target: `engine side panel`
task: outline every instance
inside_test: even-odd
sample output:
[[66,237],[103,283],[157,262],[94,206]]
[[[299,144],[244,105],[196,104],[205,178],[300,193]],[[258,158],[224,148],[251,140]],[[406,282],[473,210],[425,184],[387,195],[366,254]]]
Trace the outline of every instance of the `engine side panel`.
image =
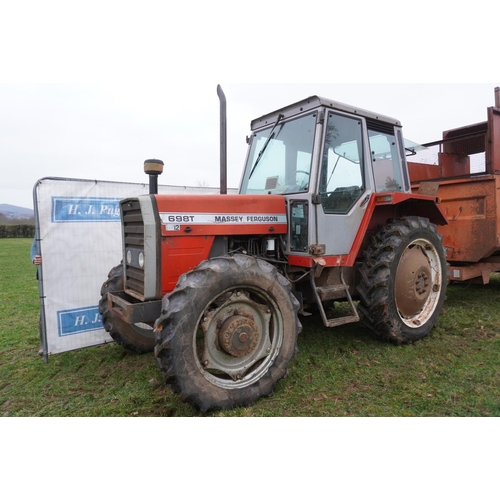
[[222,195],[157,195],[156,197],[161,227],[161,248],[162,294],[170,293],[178,283],[179,277],[193,269],[200,263],[209,258],[216,236],[248,236],[282,235],[287,233],[287,220],[285,200],[282,196]]
[[172,237],[162,238],[161,249],[162,289],[162,295],[171,292],[175,287],[178,282],[180,276],[195,268],[201,262],[209,258],[210,251],[214,240],[214,236],[182,236],[178,237]]

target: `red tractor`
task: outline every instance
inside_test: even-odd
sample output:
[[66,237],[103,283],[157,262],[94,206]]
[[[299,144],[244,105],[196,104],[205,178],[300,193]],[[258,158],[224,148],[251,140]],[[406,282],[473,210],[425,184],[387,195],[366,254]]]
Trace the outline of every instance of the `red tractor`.
[[[155,159],[144,164],[151,181],[151,194],[121,201],[123,263],[112,270],[102,289],[100,309],[105,327],[116,342],[138,353],[154,351],[165,380],[181,398],[203,411],[246,406],[272,393],[276,383],[286,375],[290,361],[297,351],[297,337],[302,328],[298,316],[319,312],[326,328],[359,321],[360,315],[378,338],[401,345],[426,337],[439,319],[446,293],[447,265],[442,240],[435,226],[447,224],[436,197],[412,194],[401,125],[397,120],[319,97],[312,97],[252,121],[248,155],[238,195],[226,195],[225,97],[219,86],[218,93],[221,100],[221,195],[154,195],[163,164]],[[343,301],[347,307],[334,307]]]

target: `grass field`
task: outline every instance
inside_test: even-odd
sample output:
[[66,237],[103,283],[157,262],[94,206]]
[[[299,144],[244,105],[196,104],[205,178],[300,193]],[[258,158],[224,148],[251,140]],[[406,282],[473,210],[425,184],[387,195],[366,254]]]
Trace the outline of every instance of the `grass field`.
[[[448,299],[438,326],[429,337],[413,345],[399,348],[373,340],[368,330],[357,324],[331,330],[325,329],[318,318],[302,319],[304,328],[299,340],[299,355],[291,362],[289,377],[278,383],[274,396],[259,401],[250,408],[213,413],[206,416],[283,416],[296,417],[314,416],[441,417],[500,416],[500,279],[495,278],[489,286],[454,284],[448,288]],[[121,416],[167,416],[178,417],[201,416],[197,411],[182,402],[163,384],[153,355],[136,356],[113,344],[55,355],[45,364],[38,355],[38,291],[34,267],[29,260],[30,239],[0,239],[0,415],[13,417],[30,416]]]

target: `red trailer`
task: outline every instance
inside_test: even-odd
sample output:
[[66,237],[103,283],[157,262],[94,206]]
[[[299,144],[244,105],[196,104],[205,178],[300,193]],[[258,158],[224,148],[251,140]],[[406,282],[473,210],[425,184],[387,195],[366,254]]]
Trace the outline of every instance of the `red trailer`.
[[446,216],[448,224],[439,228],[447,254],[447,260],[450,265],[448,273],[450,281],[462,281],[473,280],[485,284],[489,282],[491,273],[500,271],[500,199],[498,194],[500,189],[500,88],[495,88],[495,106],[487,109],[487,121],[443,132],[442,140],[424,145],[424,149],[416,153],[414,160],[409,160],[409,170],[413,191],[421,194],[436,195]]

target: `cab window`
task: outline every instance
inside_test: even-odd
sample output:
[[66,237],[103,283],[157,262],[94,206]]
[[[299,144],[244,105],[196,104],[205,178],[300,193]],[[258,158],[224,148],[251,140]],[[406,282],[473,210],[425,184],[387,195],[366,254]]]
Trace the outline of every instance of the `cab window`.
[[364,192],[363,165],[363,152],[362,125],[360,119],[329,113],[327,122],[319,192],[322,205],[325,213],[330,214],[347,214],[354,206]]
[[390,130],[383,131],[379,125],[377,130],[372,130],[368,124],[369,130],[368,130],[376,192],[399,192],[404,191],[402,179],[402,173],[400,157],[393,128],[389,127]]

